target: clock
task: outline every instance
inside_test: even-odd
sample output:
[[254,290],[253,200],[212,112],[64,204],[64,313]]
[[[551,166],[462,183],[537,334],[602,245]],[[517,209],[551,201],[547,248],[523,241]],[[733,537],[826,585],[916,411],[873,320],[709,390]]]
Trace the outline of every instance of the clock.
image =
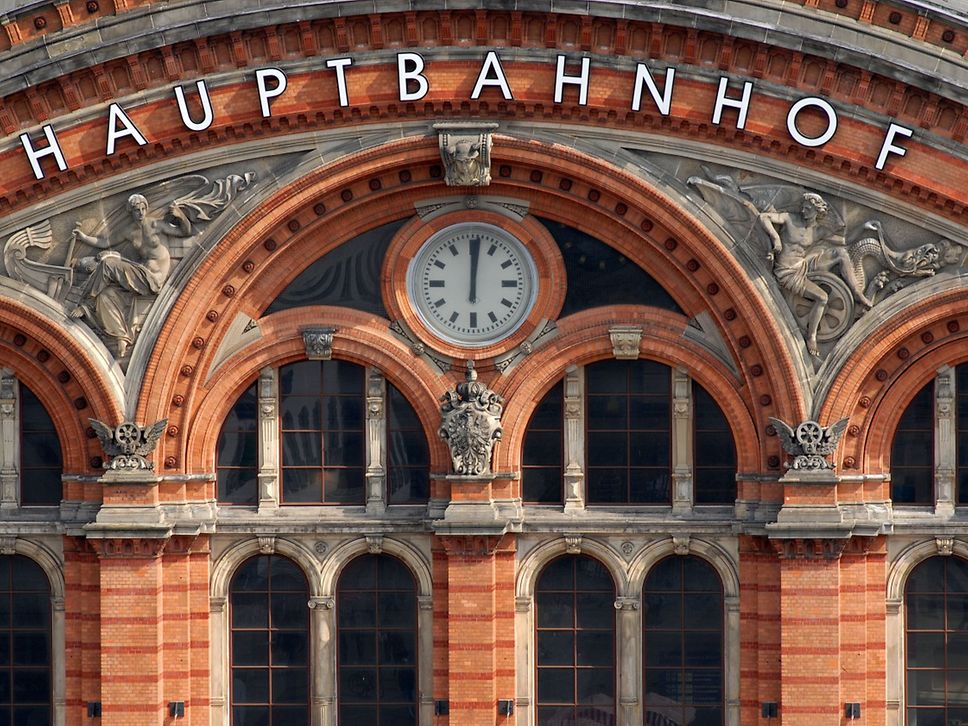
[[534,306],[537,292],[537,273],[534,259],[521,241],[500,227],[488,223],[464,222],[451,225],[432,235],[416,253],[407,270],[407,291],[413,306],[423,324],[442,340],[465,347],[484,347],[499,342],[515,332],[524,322]]

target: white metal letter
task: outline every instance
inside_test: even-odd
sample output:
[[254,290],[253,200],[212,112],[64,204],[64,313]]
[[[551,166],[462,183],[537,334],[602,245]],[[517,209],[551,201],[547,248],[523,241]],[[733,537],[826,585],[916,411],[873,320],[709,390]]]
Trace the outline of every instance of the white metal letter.
[[[787,117],[787,129],[792,138],[798,143],[807,147],[819,147],[829,141],[835,134],[838,124],[838,118],[835,110],[830,103],[819,97],[807,97],[799,100],[791,107]],[[826,130],[817,137],[809,137],[802,134],[799,130],[795,119],[801,111],[808,107],[815,107],[821,109],[827,116],[828,121]]]
[[489,51],[486,56],[471,96],[471,100],[478,100],[485,86],[495,86],[500,87],[504,100],[514,100],[499,58],[495,51]]
[[[399,101],[414,101],[422,99],[429,92],[429,84],[426,78],[422,73],[424,69],[424,60],[418,53],[405,52],[397,54],[399,97]],[[417,82],[417,90],[413,92],[408,90],[408,84],[411,80]]]
[[558,55],[556,73],[554,103],[562,103],[564,84],[579,85],[579,105],[587,105],[590,58],[586,57],[581,58],[581,71],[579,76],[571,76],[565,75],[565,68],[566,56],[562,55]]
[[[285,92],[287,85],[287,75],[282,71],[275,68],[266,68],[256,70],[256,79],[257,83],[262,116],[267,119],[270,115],[270,110],[269,99],[277,97],[281,95]],[[266,79],[272,78],[275,82],[275,86],[271,89],[267,88]]]
[[654,79],[648,67],[643,62],[637,65],[631,110],[638,112],[641,108],[641,102],[643,83],[647,86],[654,103],[662,116],[668,116],[671,112],[671,104],[675,73],[675,69],[671,67],[666,68],[664,87],[661,97]]
[[712,119],[713,124],[720,124],[723,108],[728,107],[735,108],[739,111],[736,128],[741,130],[745,128],[746,121],[748,112],[753,83],[748,81],[744,82],[743,93],[742,98],[738,100],[726,97],[726,92],[729,78],[725,77],[721,77],[718,89],[715,108]]
[[209,128],[213,122],[213,113],[209,95],[204,79],[196,82],[197,89],[204,116],[201,122],[196,122],[192,120],[186,102],[184,90],[181,86],[176,86],[174,90],[177,102],[183,123],[189,129],[195,131],[203,131]]
[[349,105],[345,74],[345,68],[352,65],[352,59],[347,57],[333,59],[327,60],[325,64],[327,68],[331,68],[335,70],[336,74],[340,107],[346,107]]
[[48,142],[48,147],[39,150],[35,149],[27,134],[21,134],[20,139],[36,178],[43,179],[45,175],[38,160],[49,155],[53,155],[60,171],[66,171],[68,167],[51,125],[47,124],[41,128]]
[[[141,133],[117,103],[111,103],[109,109],[108,128],[107,132],[106,155],[111,155],[115,153],[117,140],[130,135],[139,146],[147,145],[147,141]],[[118,128],[119,122],[122,129]]]
[[908,138],[912,137],[914,133],[912,129],[892,123],[888,129],[875,166],[876,170],[883,170],[889,154],[896,154],[903,157],[907,152],[905,148],[894,145],[893,142],[896,136],[902,136]]

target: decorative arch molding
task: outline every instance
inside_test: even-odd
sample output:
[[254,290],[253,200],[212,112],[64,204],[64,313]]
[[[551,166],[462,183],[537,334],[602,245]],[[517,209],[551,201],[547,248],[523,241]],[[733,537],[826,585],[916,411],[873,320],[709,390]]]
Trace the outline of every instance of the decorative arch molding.
[[673,367],[681,366],[710,393],[723,410],[735,440],[745,442],[744,447],[737,447],[737,470],[755,470],[766,465],[763,441],[757,429],[756,417],[769,415],[756,413],[756,407],[764,408],[761,402],[748,400],[749,391],[719,359],[702,346],[682,336],[689,322],[683,316],[661,309],[632,306],[615,306],[605,309],[595,309],[575,314],[559,321],[554,347],[540,348],[526,358],[504,379],[499,379],[494,386],[496,392],[517,403],[503,421],[504,436],[496,454],[497,468],[515,470],[519,464],[528,423],[543,394],[563,376],[568,366],[586,364],[613,357],[613,348],[608,329],[616,324],[629,324],[643,329],[641,357],[656,360]]
[[968,544],[964,540],[951,537],[950,542],[934,539],[915,542],[901,551],[891,562],[887,573],[885,635],[886,645],[886,684],[887,726],[903,726],[906,700],[904,691],[906,654],[905,641],[906,622],[904,608],[904,596],[907,580],[912,571],[925,560],[935,556],[957,556],[968,561]]
[[723,586],[725,602],[727,610],[735,609],[738,613],[740,590],[738,563],[727,551],[714,542],[701,538],[686,536],[683,543],[677,536],[652,541],[638,553],[628,566],[630,592],[641,593],[646,579],[653,566],[666,557],[671,556],[693,555],[699,557],[712,566],[717,573]]
[[[438,149],[424,136],[371,149],[315,171],[273,196],[232,229],[195,271],[159,335],[148,369],[155,373],[144,385],[139,404],[140,417],[153,420],[166,417],[181,430],[220,343],[228,322],[241,312],[252,317],[312,260],[363,231],[384,222],[414,215],[414,201],[441,197],[442,187],[430,171],[439,162]],[[789,352],[778,325],[755,285],[718,239],[665,195],[625,171],[574,151],[536,142],[504,139],[495,148],[494,164],[508,166],[508,177],[497,177],[488,194],[520,199],[529,204],[531,213],[565,222],[605,240],[647,271],[662,275],[686,311],[708,311],[721,332],[753,397],[767,401],[762,414],[800,420],[806,407],[799,381],[806,378],[802,357]],[[766,360],[782,373],[775,376],[762,376]],[[176,395],[187,404],[181,412],[170,405]]]
[[[515,591],[515,595],[520,605],[522,600],[533,601],[535,587],[539,574],[549,562],[562,555],[571,554],[565,537],[550,540],[530,550],[519,563]],[[613,579],[617,598],[628,596],[628,578],[624,560],[619,552],[608,544],[592,538],[582,537],[579,554],[591,556],[605,566]]]
[[261,320],[262,337],[226,360],[203,389],[197,389],[195,400],[185,403],[189,418],[186,453],[165,446],[165,454],[180,458],[186,456],[185,467],[191,471],[213,471],[217,438],[224,418],[248,383],[266,366],[278,366],[306,358],[302,332],[310,320],[322,324],[333,320],[352,332],[344,335],[337,331],[333,338],[333,357],[377,368],[404,393],[420,419],[431,455],[431,467],[446,467],[450,453],[436,434],[440,414],[436,404],[441,391],[448,386],[447,380],[416,359],[407,345],[386,333],[388,321],[356,310],[322,306],[314,306],[279,312]]
[[56,428],[61,444],[65,471],[84,472],[92,469],[91,458],[102,454],[96,440],[88,439],[81,421],[88,417],[102,420],[113,425],[123,420],[123,389],[116,370],[108,370],[106,358],[98,358],[91,353],[100,343],[93,345],[84,332],[76,338],[61,325],[51,325],[51,321],[65,323],[62,311],[50,309],[43,314],[32,306],[4,297],[0,310],[0,364],[9,368],[30,387],[44,405]]
[[866,472],[884,471],[889,466],[890,445],[894,432],[907,404],[943,365],[955,365],[968,359],[964,341],[968,336],[968,316],[965,312],[968,288],[960,287],[940,291],[898,312],[876,330],[871,332],[843,364],[828,389],[819,416],[820,421],[835,421],[849,416],[850,424],[842,453],[845,461],[852,459],[856,468]]
[[407,541],[381,535],[357,538],[344,543],[328,552],[322,564],[320,590],[334,597],[339,578],[346,565],[358,556],[369,553],[374,554],[388,554],[402,561],[412,573],[417,586],[417,596],[423,598],[430,598],[433,593],[431,564],[419,549]]

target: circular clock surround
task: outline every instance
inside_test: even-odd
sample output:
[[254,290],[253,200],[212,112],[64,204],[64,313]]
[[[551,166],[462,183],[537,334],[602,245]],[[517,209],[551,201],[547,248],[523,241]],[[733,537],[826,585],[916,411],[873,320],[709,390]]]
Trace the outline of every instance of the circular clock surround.
[[538,275],[534,260],[522,241],[502,228],[484,222],[458,222],[435,233],[423,244],[407,268],[407,290],[411,303],[422,323],[444,341],[463,347],[482,348],[501,342],[519,329],[534,306],[537,295]]
[[[382,266],[383,299],[391,320],[399,321],[415,338],[414,343],[456,360],[468,358],[483,361],[510,351],[538,332],[559,314],[564,301],[566,282],[564,262],[557,244],[547,229],[535,217],[507,211],[483,196],[477,206],[412,218],[391,241]],[[482,238],[478,252],[478,275],[495,273],[489,266],[499,254],[503,255],[496,266],[502,273],[515,267],[514,261],[508,269],[499,267],[515,253],[523,275],[532,281],[531,291],[526,293],[520,281],[521,308],[516,300],[501,294],[496,301],[504,309],[501,298],[506,298],[519,313],[505,320],[495,312],[499,329],[483,331],[472,339],[461,331],[445,327],[426,305],[418,305],[417,271],[422,259],[430,259],[435,247],[446,254],[441,261],[454,256],[443,244],[449,233],[483,228],[489,241],[492,235],[501,241],[493,256],[484,261],[491,244]],[[470,240],[464,240],[463,257],[453,269],[452,274],[462,265],[466,279],[460,282],[465,297],[464,322],[470,328]],[[484,322],[492,324],[486,310],[478,309],[478,328]],[[500,203],[527,206],[509,197],[500,197]],[[485,290],[481,286],[479,305],[485,302]],[[513,278],[509,275],[497,279],[496,285]],[[443,319],[449,324],[453,309]],[[483,278],[479,277],[477,284],[483,286]],[[458,245],[458,258],[463,249]]]

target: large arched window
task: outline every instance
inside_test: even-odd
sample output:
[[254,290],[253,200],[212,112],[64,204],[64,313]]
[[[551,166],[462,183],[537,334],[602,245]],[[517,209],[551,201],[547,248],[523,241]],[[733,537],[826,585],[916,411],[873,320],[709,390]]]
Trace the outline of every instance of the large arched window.
[[309,722],[310,636],[307,580],[301,570],[289,559],[275,554],[252,557],[240,566],[230,585],[231,641],[231,717],[233,726],[287,726]]
[[615,679],[615,589],[611,576],[601,563],[591,557],[566,555],[549,563],[540,574],[535,589],[536,639],[537,725],[544,726],[585,723],[614,724],[616,716]]
[[63,498],[62,477],[63,462],[60,441],[51,417],[39,399],[30,388],[17,378],[10,369],[0,368],[0,405],[4,412],[4,442],[0,446],[0,469],[7,473],[16,473],[16,487],[0,487],[0,502],[6,509],[21,506],[57,506]]
[[0,724],[48,724],[52,722],[51,694],[51,596],[49,580],[40,566],[24,556],[16,555],[0,558]]
[[659,562],[649,573],[643,589],[643,686],[645,723],[709,726],[724,723],[724,610],[722,584],[715,570],[702,559],[692,556],[670,556]]
[[337,586],[338,722],[343,726],[362,724],[369,726],[416,726],[418,717],[417,664],[417,604],[415,580],[408,568],[399,560],[389,555],[363,555],[350,562],[341,573]]
[[222,423],[217,446],[217,497],[220,504],[321,504],[356,505],[425,503],[429,495],[429,449],[420,419],[406,397],[377,371],[342,360],[307,360],[261,371],[260,379],[242,393]]
[[948,725],[968,722],[968,562],[956,556],[942,557],[929,558],[918,565],[909,576],[905,589],[906,637],[906,698],[908,726]]
[[[683,370],[674,370],[659,362],[644,360],[610,360],[595,363],[568,374],[563,382],[554,386],[539,402],[527,427],[522,455],[522,498],[529,503],[558,503],[570,497],[564,487],[567,472],[582,471],[584,478],[584,500],[591,505],[624,504],[670,504],[683,493],[674,491],[675,477],[689,477],[693,485],[687,501],[675,500],[675,504],[732,504],[736,497],[736,449],[728,422],[714,399]],[[566,426],[566,415],[579,416],[578,411],[584,411],[583,427]]]

